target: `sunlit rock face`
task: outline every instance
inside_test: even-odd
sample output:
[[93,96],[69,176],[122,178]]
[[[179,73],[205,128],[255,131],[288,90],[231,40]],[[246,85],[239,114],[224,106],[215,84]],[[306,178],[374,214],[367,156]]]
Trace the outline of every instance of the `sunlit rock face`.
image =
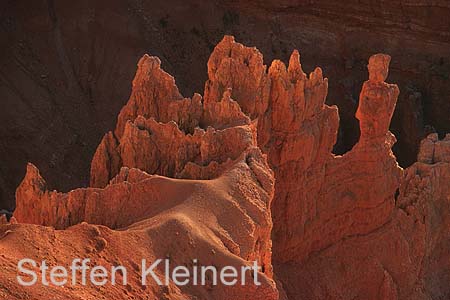
[[[271,259],[271,204],[274,192],[274,177],[265,156],[257,146],[255,126],[230,96],[230,90],[225,90],[220,98],[209,101],[197,94],[191,99],[181,97],[172,77],[160,69],[159,59],[145,55],[139,62],[130,99],[119,115],[116,130],[105,135],[94,156],[91,168],[91,183],[93,187],[76,189],[66,193],[48,190],[46,182],[34,165],[28,163],[26,176],[16,191],[16,210],[14,215],[18,222],[49,226],[54,228],[20,224],[12,237],[1,241],[5,261],[12,261],[19,255],[14,250],[20,242],[27,244],[25,255],[41,258],[50,257],[58,264],[65,264],[71,256],[77,257],[87,255],[97,262],[108,265],[120,260],[133,271],[142,259],[171,258],[173,266],[181,265],[190,266],[196,258],[201,265],[244,267],[257,262],[260,269],[261,286],[253,284],[252,274],[246,273],[248,285],[214,286],[213,280],[205,285],[179,287],[171,281],[168,288],[153,284],[144,291],[138,282],[138,273],[132,275],[133,283],[123,287],[99,291],[92,287],[64,292],[50,287],[31,289],[24,293],[31,296],[61,294],[74,298],[83,294],[111,299],[123,299],[124,293],[137,299],[187,299],[280,299],[274,280]],[[20,290],[20,286],[10,282],[8,290]],[[53,242],[43,241],[39,236],[53,236]],[[6,224],[1,228],[6,232],[14,225]],[[13,274],[8,273],[1,276],[0,283]]]
[[[89,173],[92,156],[104,134],[114,128],[118,114],[128,99],[137,61],[146,53],[159,57],[166,71],[176,78],[178,87],[185,97],[191,97],[194,92],[202,92],[207,75],[206,64],[215,45],[227,34],[235,35],[240,42],[260,49],[268,66],[274,58],[287,62],[294,48],[301,50],[303,68],[309,73],[318,64],[330,80],[328,103],[338,105],[341,122],[335,152],[341,154],[347,152],[359,139],[359,126],[355,115],[362,83],[365,79],[367,59],[374,53],[387,53],[393,57],[389,80],[399,85],[401,92],[391,124],[391,130],[398,140],[393,149],[402,167],[415,163],[420,141],[429,133],[437,131],[441,136],[450,131],[449,112],[450,74],[450,6],[446,1],[394,0],[381,2],[368,1],[228,0],[219,1],[187,0],[143,1],[139,0],[77,1],[34,0],[30,7],[28,0],[2,2],[0,50],[0,63],[3,72],[0,88],[2,107],[0,111],[0,155],[2,159],[0,173],[0,209],[14,210],[16,188],[24,177],[26,162],[33,161],[52,187],[62,191],[89,185]],[[258,71],[245,78],[259,77]]]
[[[388,130],[399,92],[397,86],[385,83],[388,72],[390,57],[382,54],[372,56],[369,61],[369,80],[364,83],[360,98],[360,106],[355,116],[360,120],[361,130],[360,142],[349,152],[342,156],[334,156],[331,151],[336,140],[339,123],[337,107],[324,104],[328,88],[328,80],[323,77],[322,70],[318,68],[308,76],[303,72],[298,51],[294,51],[287,67],[280,61],[274,61],[266,73],[258,77],[258,89],[250,88],[251,93],[240,92],[249,85],[245,80],[247,74],[258,74],[266,68],[262,63],[261,54],[254,49],[243,47],[230,38],[225,38],[215,49],[209,63],[209,80],[206,86],[219,86],[223,89],[229,88],[232,92],[231,96],[243,107],[252,107],[251,103],[262,103],[265,111],[258,114],[258,105],[247,111],[250,116],[254,115],[258,123],[258,145],[267,153],[269,162],[276,175],[276,191],[272,209],[274,222],[274,249],[275,259],[281,262],[302,261],[311,254],[336,243],[346,237],[370,232],[386,223],[394,207],[394,197],[402,172],[390,150],[396,139]],[[221,79],[221,83],[214,83],[216,78],[234,78],[228,81]],[[237,74],[245,74],[240,81]],[[222,54],[222,59],[217,58]]]
[[[131,266],[137,262],[126,253],[132,249],[147,257],[170,256],[184,265],[192,255],[205,257],[203,263],[245,265],[256,259],[261,265],[262,287],[179,288],[173,285],[166,291],[153,286],[151,293],[156,298],[196,297],[200,299],[409,299],[445,299],[450,296],[448,263],[449,251],[450,150],[448,137],[441,140],[434,134],[422,141],[417,162],[403,171],[391,150],[396,139],[389,129],[399,94],[398,85],[386,83],[392,57],[377,53],[368,59],[366,80],[362,86],[355,116],[360,126],[360,140],[344,155],[332,154],[339,128],[338,107],[325,104],[328,91],[328,81],[320,67],[305,75],[298,51],[293,51],[287,66],[277,59],[267,67],[260,52],[236,42],[233,37],[227,36],[215,47],[208,63],[208,75],[203,96],[183,97],[176,86],[174,78],[164,71],[158,58],[145,55],[140,59],[128,103],[121,109],[115,129],[104,136],[93,157],[91,165],[91,187],[76,189],[67,193],[51,191],[36,167],[29,163],[26,175],[16,192],[15,222],[51,226],[61,230],[0,220],[6,238],[0,240],[7,264],[23,254],[42,257],[50,253],[58,263],[74,253],[89,254],[101,261],[127,260]],[[101,292],[90,289],[65,292],[48,288],[44,293],[86,293],[118,300],[124,291],[116,289]],[[4,273],[0,279],[12,290],[21,290],[6,279],[13,273]],[[140,299],[140,287],[133,285],[126,292]],[[28,244],[21,253],[14,252],[23,240]],[[42,241],[37,235],[42,235],[53,242]],[[70,247],[57,247],[65,242],[75,246]],[[6,234],[12,227],[16,232]],[[78,224],[84,222],[97,225]]]

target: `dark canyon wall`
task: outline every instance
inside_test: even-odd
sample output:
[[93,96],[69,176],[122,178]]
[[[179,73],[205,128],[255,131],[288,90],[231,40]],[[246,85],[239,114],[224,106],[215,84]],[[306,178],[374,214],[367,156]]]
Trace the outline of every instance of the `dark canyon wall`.
[[56,1],[50,0],[20,1],[4,0],[0,6],[0,92],[2,108],[0,114],[0,208],[13,209],[15,189],[24,175],[26,162],[32,161],[40,168],[50,187],[65,190],[78,186],[88,185],[90,160],[104,133],[113,129],[120,109],[128,99],[137,61],[145,52],[160,57],[163,67],[176,78],[182,94],[188,96],[203,89],[203,83],[207,79],[206,63],[213,48],[226,33],[233,34],[241,43],[257,47],[263,53],[266,65],[277,57],[287,62],[293,49],[300,49],[303,69],[308,73],[319,64],[330,83],[327,104],[338,104],[341,121],[335,152],[342,153],[350,149],[359,138],[359,122],[354,118],[361,86],[366,77],[367,56],[381,51],[392,56],[389,81],[397,83],[401,91],[390,128],[398,140],[394,152],[402,166],[414,163],[420,140],[429,132],[435,130],[442,134],[450,131],[450,46],[450,4],[446,1],[366,1],[211,1],[188,0],[148,1]]

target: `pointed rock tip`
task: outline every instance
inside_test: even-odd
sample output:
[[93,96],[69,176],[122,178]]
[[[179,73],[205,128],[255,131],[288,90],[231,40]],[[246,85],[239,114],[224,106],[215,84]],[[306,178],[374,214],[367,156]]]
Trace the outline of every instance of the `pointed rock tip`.
[[42,176],[41,176],[38,168],[33,164],[29,162],[28,164],[27,162],[27,166],[25,178],[42,178]]
[[391,59],[390,55],[379,53],[378,54],[372,55],[369,59],[368,69],[369,75],[369,81],[376,82],[384,82],[386,79],[388,75],[389,70],[389,66]]
[[310,81],[313,86],[320,82],[327,81],[326,77],[324,80],[323,76],[323,72],[321,68],[320,67],[316,67],[313,72],[310,73],[309,78]]
[[34,186],[39,188],[37,189],[45,190],[46,188],[46,182],[42,176],[41,175],[39,169],[33,164],[28,162],[25,176],[21,184],[18,189],[21,187],[29,185]]
[[[164,73],[166,73],[162,70],[161,66],[161,61],[158,57],[154,56],[149,56],[148,54],[144,54],[140,60],[139,59],[137,70],[134,78],[132,82],[132,87],[134,88],[140,85],[146,81],[150,76],[153,72],[160,70]],[[168,76],[173,78],[172,76],[168,74]]]
[[424,140],[427,139],[425,140],[429,140],[433,142],[438,142],[439,140],[438,134],[436,133],[432,133],[428,135]]
[[155,68],[159,68],[161,65],[161,61],[158,57],[154,56],[151,56],[147,54],[144,54],[141,58],[138,63],[138,69],[146,70]]
[[272,76],[277,75],[281,75],[287,73],[286,66],[281,60],[276,59],[274,60],[273,60],[269,68],[269,74]]
[[221,42],[219,43],[234,43],[235,41],[235,37],[232,35],[224,35],[224,36]]
[[299,65],[300,67],[300,55],[298,50],[296,48],[292,53],[290,57],[289,63],[290,67],[291,65],[295,66]]
[[292,81],[295,81],[299,79],[303,79],[307,77],[303,70],[301,64],[299,51],[298,50],[294,50],[291,55],[289,61],[288,71],[290,75]]

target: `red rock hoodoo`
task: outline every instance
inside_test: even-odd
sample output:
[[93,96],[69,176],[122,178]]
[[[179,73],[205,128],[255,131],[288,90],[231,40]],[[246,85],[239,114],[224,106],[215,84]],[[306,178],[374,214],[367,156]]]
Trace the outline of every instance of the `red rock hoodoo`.
[[[91,164],[91,187],[64,193],[49,191],[37,168],[29,164],[25,178],[17,190],[15,217],[20,224],[1,225],[0,262],[5,267],[0,280],[12,300],[51,294],[77,299],[84,296],[117,299],[133,296],[137,299],[184,299],[377,299],[447,299],[450,295],[450,137],[439,140],[437,135],[431,135],[422,142],[417,162],[405,170],[399,167],[391,149],[396,140],[389,128],[399,94],[397,85],[386,83],[391,57],[383,54],[372,55],[368,64],[369,79],[362,86],[356,117],[360,125],[360,139],[352,150],[342,155],[332,154],[339,127],[338,108],[325,104],[329,83],[318,67],[308,76],[302,69],[298,50],[292,53],[288,66],[276,59],[267,70],[259,50],[236,43],[232,37],[226,36],[215,48],[208,63],[208,76],[203,97],[197,93],[191,98],[184,98],[176,87],[174,78],[162,70],[159,59],[145,55],[139,62],[129,101],[120,112],[115,130],[106,134],[98,147]],[[99,290],[88,287],[65,289],[47,287],[43,290],[23,290],[8,279],[15,275],[14,263],[21,257],[52,257],[55,264],[63,264],[73,255],[86,255],[99,262],[113,264],[119,261],[132,267],[143,257],[151,258],[169,256],[181,264],[187,264],[192,257],[202,257],[201,264],[244,265],[255,259],[262,265],[262,286],[210,287],[177,287],[172,283],[166,290],[154,285],[145,291],[134,281],[130,286]]]
[[[150,292],[143,293],[140,285],[133,286],[126,293],[140,299],[183,299],[187,297],[201,299],[278,299],[278,292],[272,279],[271,250],[271,235],[272,224],[270,207],[274,191],[274,178],[264,156],[256,145],[256,130],[248,117],[243,114],[238,104],[231,99],[229,90],[225,90],[222,97],[210,103],[196,94],[191,100],[180,95],[172,77],[160,69],[160,60],[155,57],[144,56],[139,63],[130,100],[120,113],[116,130],[105,135],[92,161],[92,188],[77,189],[65,194],[47,190],[45,182],[34,165],[29,164],[26,176],[16,192],[17,208],[14,215],[20,222],[51,226],[64,231],[47,230],[57,244],[81,244],[83,239],[95,249],[78,252],[67,248],[58,251],[55,244],[39,245],[32,241],[39,233],[40,227],[19,224],[29,243],[55,256],[55,263],[64,264],[67,257],[83,254],[110,265],[112,257],[132,266],[140,264],[141,257],[149,259],[170,256],[176,265],[190,265],[195,257],[202,265],[237,266],[249,264],[256,260],[262,269],[263,284],[259,286],[212,287],[210,283],[206,286],[179,288],[172,283],[167,290],[155,285]],[[109,299],[120,299],[117,289],[99,291],[87,289],[85,293],[96,297],[105,296]],[[57,293],[76,297],[80,291],[65,292],[48,288],[43,293]],[[3,253],[11,254],[16,241],[9,241]],[[119,255],[132,249],[136,249],[136,255]],[[75,225],[83,222],[106,226],[112,229],[91,225]],[[108,247],[97,250],[99,240]],[[41,253],[27,249],[36,257]],[[90,238],[89,231],[99,232]],[[25,238],[18,233],[17,239]]]

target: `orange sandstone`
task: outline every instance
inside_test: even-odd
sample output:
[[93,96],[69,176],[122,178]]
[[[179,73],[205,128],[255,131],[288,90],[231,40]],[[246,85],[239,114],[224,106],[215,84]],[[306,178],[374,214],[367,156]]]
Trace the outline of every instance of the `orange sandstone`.
[[192,287],[180,288],[172,284],[165,289],[154,286],[144,292],[139,285],[105,290],[45,288],[43,293],[76,297],[83,295],[121,299],[126,295],[141,299],[145,293],[157,299],[180,299],[184,297],[211,299],[443,299],[449,298],[450,200],[450,137],[439,140],[435,134],[422,141],[417,163],[405,170],[399,167],[391,149],[396,140],[389,128],[399,92],[397,85],[386,83],[391,57],[378,53],[369,59],[367,81],[363,84],[356,116],[360,123],[361,137],[352,150],[341,156],[332,153],[339,125],[338,108],[325,104],[329,84],[319,67],[308,75],[302,69],[298,50],[292,53],[288,66],[276,59],[267,69],[259,50],[241,45],[228,35],[215,48],[208,63],[208,76],[203,97],[198,94],[186,99],[180,94],[173,78],[162,70],[158,58],[145,55],[139,62],[130,99],[119,115],[116,129],[106,134],[98,147],[91,164],[91,187],[64,193],[47,191],[45,181],[33,165],[28,165],[26,176],[16,193],[17,209],[14,215],[19,222],[51,226],[61,230],[36,225],[8,224],[0,226],[1,263],[8,266],[0,277],[0,283],[7,286],[8,297],[15,299],[39,295],[37,290],[25,291],[7,279],[14,275],[13,263],[21,256],[52,257],[56,263],[62,263],[72,255],[88,255],[97,261],[110,264],[119,260],[133,267],[137,256],[152,257],[169,256],[184,265],[191,257],[204,257],[203,263],[242,265],[256,259],[263,267],[264,284],[260,287]]

